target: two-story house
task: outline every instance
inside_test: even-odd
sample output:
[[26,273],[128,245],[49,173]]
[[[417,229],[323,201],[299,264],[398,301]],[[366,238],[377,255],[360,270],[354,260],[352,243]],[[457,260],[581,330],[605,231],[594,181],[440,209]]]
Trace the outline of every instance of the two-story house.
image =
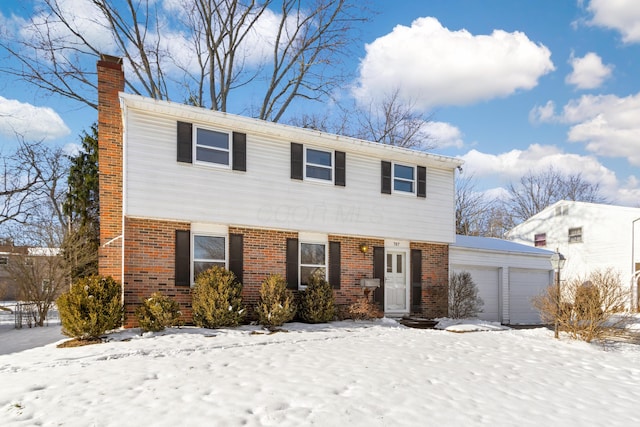
[[640,231],[640,208],[635,208],[602,204],[570,201],[559,201],[543,210],[507,232],[507,238],[527,245],[558,251],[565,256],[566,262],[561,272],[562,279],[585,278],[591,271],[611,269],[620,275],[622,286],[629,289],[631,306],[637,306],[638,286],[638,278],[640,270]]
[[387,315],[399,316],[411,314],[434,317],[447,315],[448,264],[449,245],[455,241],[454,206],[454,174],[461,160],[320,132],[123,93],[124,76],[120,59],[104,55],[98,63],[99,115],[99,149],[101,244],[99,256],[100,274],[111,275],[122,282],[127,326],[135,325],[133,312],[141,299],[158,290],[179,300],[188,322],[190,318],[190,290],[196,274],[213,265],[222,265],[234,272],[242,284],[245,304],[257,303],[261,281],[270,273],[282,274],[291,290],[303,290],[310,273],[321,271],[333,287],[338,304],[349,304],[362,295],[361,278],[379,278],[382,284],[373,295]]

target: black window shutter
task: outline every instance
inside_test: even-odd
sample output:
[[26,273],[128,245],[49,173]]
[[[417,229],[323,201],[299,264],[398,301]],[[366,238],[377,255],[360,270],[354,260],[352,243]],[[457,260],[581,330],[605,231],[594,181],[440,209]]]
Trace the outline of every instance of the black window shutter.
[[335,186],[346,186],[346,167],[345,169],[346,157],[345,152],[335,151]]
[[329,281],[333,289],[340,289],[341,271],[341,246],[340,242],[329,242]]
[[421,166],[417,166],[417,196],[420,197],[425,198],[426,196],[426,167]]
[[381,193],[387,194],[391,194],[391,162],[385,161],[381,161]]
[[192,124],[184,122],[177,122],[177,161],[180,162],[192,163]]
[[243,234],[229,234],[229,270],[234,273],[239,283],[243,282]]
[[421,312],[422,300],[422,251],[417,249],[411,249],[411,275],[412,293],[411,291],[412,299],[412,311],[417,312]]
[[190,286],[190,231],[176,230],[175,249],[175,286]]
[[243,133],[233,132],[233,148],[232,146],[233,160],[232,169],[240,171],[246,171],[246,134]]
[[303,155],[304,157],[303,149],[303,145],[298,143],[291,143],[291,179],[303,180]]
[[373,297],[374,301],[384,308],[384,276],[385,272],[384,265],[384,247],[373,247],[373,278],[380,279],[380,288],[375,289]]
[[286,244],[286,274],[287,288],[289,289],[298,290],[298,239],[294,238],[288,238]]

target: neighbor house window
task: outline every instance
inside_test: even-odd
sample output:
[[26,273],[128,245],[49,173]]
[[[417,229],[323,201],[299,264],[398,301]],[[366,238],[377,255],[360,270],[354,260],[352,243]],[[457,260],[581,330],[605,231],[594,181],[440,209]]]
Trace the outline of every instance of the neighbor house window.
[[542,247],[546,246],[546,233],[542,233],[538,234],[535,234],[534,239],[534,245],[537,247]]
[[214,266],[226,267],[226,252],[225,237],[205,235],[193,235],[193,277],[194,279],[202,272]]
[[414,194],[415,192],[415,167],[398,164],[393,164],[393,188],[394,192],[398,192]]
[[300,284],[305,287],[312,275],[319,275],[326,279],[327,263],[327,253],[326,249],[327,245],[324,243],[300,243]]
[[564,216],[568,215],[569,207],[569,206],[564,205],[566,206],[557,206],[555,209],[555,216]]
[[3,256],[1,257],[0,258],[0,265],[7,265],[8,263],[8,257]]
[[333,152],[320,150],[316,149],[306,148],[305,153],[305,177],[308,178],[322,180],[331,182],[333,179]]
[[569,243],[573,243],[582,242],[582,229],[583,228],[580,227],[576,228],[570,228],[568,232],[568,239]]
[[196,152],[196,161],[201,162],[229,166],[230,162],[230,137],[229,133],[210,130],[197,127],[195,148]]

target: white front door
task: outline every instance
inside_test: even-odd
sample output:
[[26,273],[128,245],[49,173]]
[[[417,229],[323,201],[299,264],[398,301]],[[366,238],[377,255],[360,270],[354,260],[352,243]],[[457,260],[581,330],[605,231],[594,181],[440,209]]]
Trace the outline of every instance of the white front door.
[[385,304],[385,312],[407,312],[408,294],[406,264],[406,253],[399,251],[386,251],[386,269],[384,286]]

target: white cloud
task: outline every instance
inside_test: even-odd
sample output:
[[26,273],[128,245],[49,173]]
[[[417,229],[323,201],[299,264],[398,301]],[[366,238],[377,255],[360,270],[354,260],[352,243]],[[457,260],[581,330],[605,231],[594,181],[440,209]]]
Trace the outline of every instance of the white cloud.
[[620,32],[625,43],[640,43],[640,3],[636,0],[591,0],[587,8],[593,15],[592,19],[588,23],[592,25],[599,26],[616,30]]
[[[465,162],[464,171],[480,179],[486,179],[493,178],[505,186],[509,183],[519,180],[521,176],[529,172],[543,171],[551,167],[560,172],[567,174],[579,174],[587,182],[599,185],[602,195],[614,203],[632,206],[637,205],[640,198],[640,189],[638,185],[638,180],[634,177],[629,177],[626,182],[621,183],[616,176],[615,172],[602,165],[595,156],[583,156],[575,154],[566,153],[554,146],[534,144],[523,150],[514,150],[498,154],[490,154],[481,152],[474,149],[461,157]],[[493,189],[498,193],[502,190]]]
[[595,53],[589,52],[583,58],[571,57],[570,62],[574,70],[567,76],[565,81],[569,84],[575,85],[578,89],[591,89],[598,88],[602,84],[604,80],[610,77],[613,69],[613,65],[604,65],[601,58]]
[[22,136],[27,140],[35,141],[40,140],[53,140],[67,135],[71,132],[62,119],[53,109],[46,107],[39,107],[0,96],[0,134],[12,137],[18,135]]
[[436,18],[427,17],[415,20],[410,27],[399,25],[390,33],[366,45],[366,55],[360,65],[360,75],[353,95],[362,100],[377,99],[399,88],[402,97],[415,103],[418,107],[426,109],[436,106],[449,105],[465,105],[494,98],[507,96],[518,90],[527,90],[536,86],[540,77],[554,70],[549,49],[543,45],[534,43],[522,32],[509,33],[501,30],[495,30],[489,35],[474,35],[465,30],[453,31],[443,27]]
[[460,149],[464,145],[461,131],[456,127],[448,123],[444,122],[429,121],[424,124],[423,130],[433,141],[438,148],[455,147]]
[[543,106],[537,106],[532,109],[529,114],[529,121],[534,124],[548,122],[552,122],[556,120],[555,111],[555,104],[553,101],[549,101]]
[[[568,132],[568,141],[584,143],[589,151],[601,156],[627,158],[631,164],[640,166],[640,113],[640,93],[621,98],[615,95],[586,95],[568,102],[559,115],[555,115],[550,101],[545,107],[535,107],[530,113],[530,117],[541,122],[560,122],[572,125]],[[542,112],[548,105],[549,111]]]

